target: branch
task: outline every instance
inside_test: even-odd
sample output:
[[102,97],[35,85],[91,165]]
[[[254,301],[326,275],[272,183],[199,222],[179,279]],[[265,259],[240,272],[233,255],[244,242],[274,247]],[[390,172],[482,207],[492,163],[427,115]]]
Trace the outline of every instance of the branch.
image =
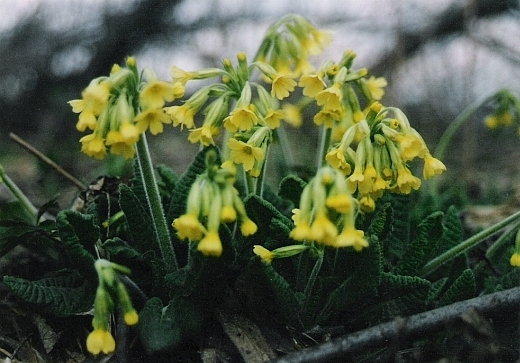
[[463,301],[408,317],[403,319],[399,319],[347,335],[316,346],[299,351],[271,361],[271,363],[321,363],[340,358],[344,358],[348,355],[366,349],[384,345],[404,334],[411,335],[418,337],[427,333],[441,328],[448,322],[458,317],[469,309],[473,309],[484,315],[488,315],[510,309],[518,308],[520,301],[520,287],[511,289]]

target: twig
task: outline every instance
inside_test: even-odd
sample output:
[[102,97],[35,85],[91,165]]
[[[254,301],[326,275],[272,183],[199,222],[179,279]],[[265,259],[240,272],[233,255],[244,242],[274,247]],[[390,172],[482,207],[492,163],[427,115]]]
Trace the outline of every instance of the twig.
[[404,319],[399,319],[341,337],[311,348],[302,350],[271,361],[271,363],[321,363],[348,356],[363,349],[372,348],[386,344],[390,340],[396,339],[399,335],[404,334],[412,335],[417,337],[427,332],[434,331],[440,328],[445,324],[470,309],[474,309],[484,315],[515,308],[520,304],[520,287],[511,289],[463,301],[408,317]]
[[81,190],[85,190],[88,186],[83,183],[79,180],[70,174],[58,165],[53,161],[38,150],[27,142],[15,134],[11,132],[9,135],[11,139],[18,143],[18,144],[41,160],[55,170],[60,174],[70,181],[77,187]]

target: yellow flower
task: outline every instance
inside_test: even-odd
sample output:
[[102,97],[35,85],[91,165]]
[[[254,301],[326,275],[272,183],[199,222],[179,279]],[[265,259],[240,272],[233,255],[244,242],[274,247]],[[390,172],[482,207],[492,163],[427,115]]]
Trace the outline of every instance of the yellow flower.
[[103,138],[95,133],[82,137],[79,141],[82,143],[81,151],[87,155],[92,157],[96,159],[103,159],[106,154],[106,150]]
[[405,194],[409,194],[413,188],[415,190],[419,189],[421,182],[417,177],[413,176],[408,168],[403,166],[399,166],[397,172],[397,188],[398,192]]
[[309,97],[314,97],[325,88],[326,85],[321,76],[317,74],[309,74],[307,75],[303,75],[300,79],[298,85],[299,87],[303,87],[303,95]]
[[170,70],[170,74],[174,83],[180,82],[179,83],[184,86],[189,80],[193,79],[195,73],[191,72],[187,72],[176,66],[171,66]]
[[100,329],[96,329],[90,333],[87,338],[86,343],[87,350],[92,354],[97,355],[102,352],[106,354],[113,352],[115,349],[115,341],[110,332],[106,330]]
[[210,231],[204,237],[198,244],[197,249],[200,252],[205,256],[218,257],[222,254],[223,249],[218,232]]
[[341,84],[336,82],[330,87],[325,89],[317,94],[315,98],[318,105],[323,106],[327,109],[334,110],[340,110],[341,106],[342,98]]
[[311,240],[312,240],[325,245],[333,245],[334,240],[337,236],[338,232],[336,227],[327,217],[324,213],[318,213],[311,225]]
[[278,109],[279,110],[269,110],[265,116],[264,115],[264,120],[268,127],[273,130],[274,129],[278,128],[280,125],[281,120],[285,118],[285,114],[282,110]]
[[301,112],[300,108],[294,105],[288,103],[284,103],[282,107],[282,111],[284,112],[284,120],[292,126],[297,127],[301,126],[302,122],[302,119]]
[[110,94],[110,90],[108,85],[102,81],[101,82],[97,79],[92,81],[86,89],[82,93],[82,100],[84,101],[83,110],[91,111],[94,115],[98,116],[106,105]]
[[373,198],[372,199],[369,195],[365,195],[359,199],[359,206],[360,210],[364,213],[370,213],[374,211],[375,209],[375,202]]
[[248,171],[253,168],[255,160],[260,161],[264,159],[264,152],[260,147],[256,147],[249,145],[243,141],[239,141],[231,137],[228,142],[228,146],[230,150],[230,158],[237,164],[243,164],[244,171]]
[[344,193],[329,196],[326,200],[326,205],[327,207],[335,210],[336,212],[345,214],[348,213],[352,210],[352,197]]
[[194,128],[194,111],[192,107],[187,103],[180,106],[173,106],[164,108],[164,112],[170,116],[174,127],[181,125],[181,131],[184,125],[189,129]]
[[352,247],[358,252],[364,248],[369,246],[368,241],[364,237],[364,232],[360,230],[357,230],[353,228],[345,228],[337,237],[334,243],[334,247],[338,248],[343,247]]
[[520,253],[516,252],[511,256],[510,261],[510,265],[516,267],[520,267]]
[[387,83],[386,79],[382,77],[376,78],[372,75],[369,79],[365,79],[364,82],[368,89],[373,100],[377,101],[381,99],[385,93],[384,89],[387,85]]
[[173,83],[157,80],[147,83],[139,93],[139,98],[140,104],[144,109],[153,108],[153,109],[162,108],[166,102],[170,102],[177,98],[184,96],[184,87],[181,82]]
[[267,249],[260,245],[254,245],[253,252],[255,254],[260,257],[262,261],[269,263],[271,263],[273,258],[273,253]]
[[235,132],[238,130],[243,130],[241,131],[250,130],[254,125],[258,124],[258,118],[254,111],[255,111],[254,105],[248,104],[247,106],[241,107],[236,108],[231,112],[229,116],[224,119],[224,126],[227,130],[231,132]]
[[256,233],[258,227],[257,226],[253,221],[247,218],[248,219],[243,220],[240,226],[241,234],[245,237],[252,235]]
[[135,118],[136,125],[138,129],[141,133],[149,129],[151,134],[156,135],[163,132],[163,123],[166,124],[170,123],[171,121],[167,114],[163,112],[163,109],[159,108],[155,109],[147,109],[139,113]]
[[345,175],[347,175],[351,173],[351,168],[350,164],[346,162],[345,156],[343,151],[339,148],[335,148],[330,151],[326,154],[326,161],[334,168],[339,170]]
[[321,125],[323,124],[325,128],[330,128],[334,127],[335,121],[339,121],[341,118],[341,113],[339,109],[334,109],[324,108],[318,112],[314,117],[313,120],[316,125]]
[[[121,132],[117,131],[109,131],[106,137],[106,145],[110,147],[110,152],[115,155],[123,155],[124,158],[129,159],[133,157],[135,153],[134,144],[137,140],[133,141],[133,143],[129,143],[125,138]],[[136,133],[138,138],[139,133]],[[136,126],[130,125],[134,127]]]
[[272,80],[271,96],[281,100],[289,96],[289,93],[293,91],[297,84],[294,80],[294,76],[289,74],[277,74]]
[[428,153],[425,157],[424,160],[423,175],[424,179],[427,179],[443,172],[446,171],[446,166],[439,160],[435,158]]
[[295,228],[290,232],[289,237],[297,241],[311,240],[311,229],[307,222],[299,222],[298,225],[295,225]]
[[193,241],[199,241],[203,236],[205,229],[194,214],[184,214],[178,218],[174,219],[172,225],[177,232],[177,236],[182,240],[187,239]]
[[139,319],[138,316],[137,312],[133,309],[129,311],[124,313],[124,318],[125,324],[131,326],[137,324]]
[[399,146],[400,155],[404,161],[409,161],[417,157],[422,157],[427,150],[422,140],[412,133],[408,133],[404,134],[398,134],[395,138]]
[[189,133],[188,139],[191,143],[195,143],[199,142],[202,146],[216,145],[212,137],[218,134],[219,130],[217,127],[213,127],[208,124],[203,124],[202,127],[189,130],[190,134]]
[[97,125],[97,120],[96,116],[90,111],[86,110],[82,112],[81,112],[79,116],[78,121],[76,125],[76,129],[81,132],[85,131],[87,128],[91,130],[95,130]]
[[489,115],[484,119],[484,123],[487,128],[492,129],[496,129],[499,124],[497,117],[494,115]]
[[221,210],[220,222],[225,223],[230,223],[235,221],[237,217],[236,210],[230,205],[224,205]]

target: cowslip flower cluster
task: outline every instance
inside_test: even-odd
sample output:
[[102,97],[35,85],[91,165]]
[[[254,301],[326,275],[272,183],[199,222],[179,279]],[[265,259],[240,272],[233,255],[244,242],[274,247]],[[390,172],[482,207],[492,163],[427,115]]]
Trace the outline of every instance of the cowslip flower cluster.
[[162,111],[164,104],[184,95],[184,85],[179,82],[172,83],[158,80],[156,74],[150,69],[146,69],[139,75],[134,58],[130,57],[126,59],[126,67],[114,65],[109,76],[95,78],[82,93],[82,98],[69,101],[74,113],[79,113],[79,118],[75,128],[82,133],[88,129],[93,132],[80,139],[81,151],[87,155],[97,159],[102,159],[106,156],[108,147],[111,154],[120,155],[128,159],[133,157],[135,152],[134,144],[139,140],[140,134],[147,130],[154,135],[163,132],[163,124],[171,122],[169,116]]
[[511,126],[515,124],[517,125],[517,132],[520,137],[520,102],[509,90],[502,90],[493,95],[493,100],[496,106],[492,113],[485,117],[484,124],[487,128],[492,130],[501,127]]
[[290,237],[297,241],[306,242],[314,242],[320,245],[336,248],[353,247],[357,252],[368,246],[368,242],[364,237],[364,231],[355,229],[355,220],[358,208],[358,203],[347,189],[343,174],[336,169],[326,166],[319,169],[316,175],[305,187],[301,195],[299,209],[293,210],[294,229],[290,233]]
[[182,240],[186,239],[197,244],[197,250],[206,256],[219,257],[222,253],[223,249],[219,234],[219,226],[223,224],[238,222],[240,231],[243,236],[248,236],[257,232],[257,226],[247,215],[242,201],[233,185],[235,180],[235,171],[233,167],[221,168],[217,163],[217,156],[215,150],[209,150],[206,154],[206,171],[199,176],[193,184],[188,195],[186,213],[175,219],[172,225],[177,232],[177,236]]
[[86,342],[87,350],[92,354],[97,355],[101,353],[108,354],[115,350],[115,341],[109,329],[110,323],[110,316],[117,304],[123,315],[123,319],[126,325],[134,325],[138,323],[138,315],[136,311],[133,307],[127,291],[124,285],[120,280],[117,273],[121,273],[126,275],[131,272],[125,267],[100,258],[95,264],[99,282],[94,301],[94,317],[92,321],[92,325],[94,329],[88,336]]

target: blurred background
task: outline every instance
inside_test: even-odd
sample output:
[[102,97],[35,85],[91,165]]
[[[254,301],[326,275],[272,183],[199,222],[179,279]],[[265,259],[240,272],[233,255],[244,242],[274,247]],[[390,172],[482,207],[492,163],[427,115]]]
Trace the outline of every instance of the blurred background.
[[[286,13],[297,13],[306,17],[318,27],[334,31],[334,41],[316,61],[316,66],[324,59],[339,60],[344,50],[352,49],[358,54],[353,68],[367,67],[372,75],[386,77],[389,85],[381,103],[402,108],[432,150],[446,128],[464,109],[504,88],[520,95],[520,1],[506,0],[290,0],[109,0],[0,0],[0,153],[0,163],[25,192],[39,205],[58,194],[61,207],[67,207],[77,192],[74,186],[10,140],[9,132],[16,133],[82,181],[88,183],[100,175],[115,172],[124,167],[117,159],[107,163],[91,160],[80,153],[79,134],[75,129],[77,115],[72,113],[67,101],[78,98],[91,79],[108,73],[113,63],[121,63],[127,55],[135,55],[139,69],[150,65],[162,79],[169,80],[169,66],[176,65],[187,70],[219,66],[222,58],[234,58],[237,52],[244,50],[251,60],[264,33],[270,24]],[[483,187],[504,191],[503,198],[510,198],[516,189],[520,143],[516,127],[494,131],[485,130],[482,120],[494,107],[488,103],[456,134],[444,160],[448,168],[443,183],[462,183],[478,194]],[[171,167],[180,175],[198,148],[186,141],[187,133],[168,126],[164,134],[149,139],[154,159]],[[297,131],[291,139],[295,143],[306,142],[299,161],[304,165],[315,161],[316,130],[311,127]]]

